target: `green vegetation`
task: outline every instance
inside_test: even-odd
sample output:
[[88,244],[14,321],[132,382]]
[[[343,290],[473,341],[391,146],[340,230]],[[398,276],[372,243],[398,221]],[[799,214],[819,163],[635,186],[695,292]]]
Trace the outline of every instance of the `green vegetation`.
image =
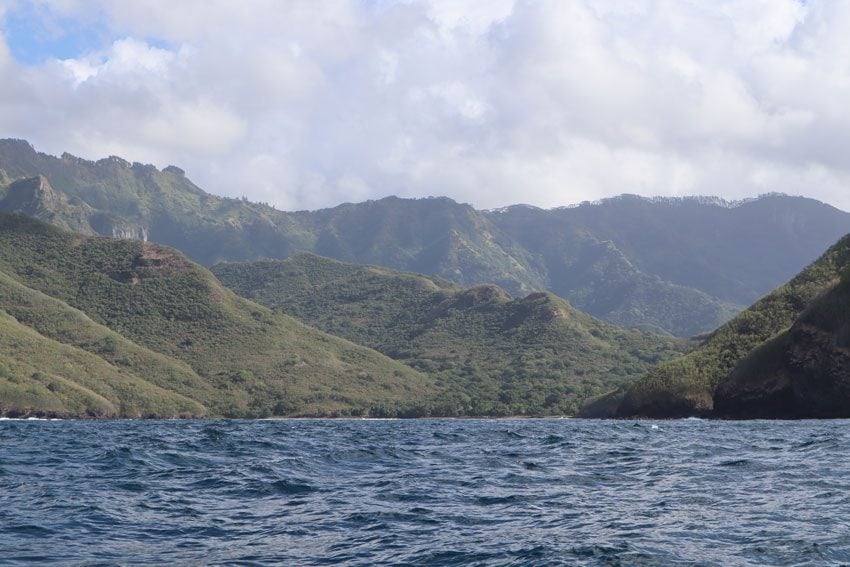
[[[702,199],[646,199],[630,196],[549,211],[523,206],[483,212],[445,198],[411,200],[392,197],[313,212],[284,213],[264,204],[208,195],[175,167],[157,168],[113,157],[93,162],[66,154],[59,158],[39,153],[23,140],[0,140],[0,210],[21,213],[79,233],[75,235],[15,216],[2,216],[0,235],[0,309],[8,343],[2,355],[2,412],[44,412],[101,415],[419,415],[572,413],[581,402],[613,387],[617,392],[593,399],[591,407],[626,415],[705,415],[713,412],[718,385],[733,376],[767,376],[766,355],[800,350],[802,329],[825,331],[808,322],[787,330],[815,296],[833,285],[845,263],[842,242],[793,280],[709,335],[695,352],[647,372],[652,365],[682,351],[683,342],[613,328],[574,310],[570,305],[620,325],[684,337],[716,327],[744,305],[783,280],[850,227],[850,215],[812,200],[772,195],[734,206]],[[220,264],[215,271],[256,305],[225,290],[212,275],[173,250],[141,241],[171,244],[201,263],[290,257],[301,251],[430,274],[434,277],[333,263],[299,255],[284,263]],[[58,372],[69,356],[94,373]],[[287,315],[391,357],[398,362],[296,322]],[[501,288],[520,296],[547,289],[570,300],[539,292],[514,301]],[[742,360],[757,373],[734,372]],[[92,238],[95,233],[132,240]],[[739,384],[768,383],[743,377]]]
[[185,417],[204,415],[205,411],[201,405],[174,392],[160,388],[106,362],[97,356],[44,337],[0,310],[0,415],[86,416],[91,417],[141,417],[152,416]]
[[4,369],[11,378],[4,378],[0,406],[5,413],[45,413],[78,415],[163,416],[202,415],[242,416],[403,413],[437,391],[433,381],[426,376],[370,350],[307,327],[290,318],[238,297],[220,285],[210,273],[171,249],[138,241],[86,237],[69,233],[23,216],[2,214],[0,218],[0,306],[3,312]]
[[420,410],[425,415],[545,415],[574,413],[584,399],[620,384],[685,349],[685,342],[667,337],[612,327],[573,309],[567,302],[548,293],[536,293],[515,301],[497,286],[479,286],[465,289],[438,278],[374,267],[348,264],[308,254],[300,254],[284,261],[218,264],[211,269],[224,284],[248,298],[288,314],[308,324],[376,350],[436,378],[443,392]]
[[[763,346],[770,339],[789,328],[814,300],[837,282],[842,273],[850,264],[850,235],[833,246],[820,258],[786,284],[767,295],[706,338],[701,346],[685,356],[659,365],[629,388],[617,411],[620,416],[644,416],[673,417],[691,415],[709,415],[713,412],[715,390],[719,383],[730,375],[737,365],[756,349],[764,348],[758,356],[763,357],[777,346]],[[806,318],[814,318],[823,311],[825,304],[818,304]],[[840,313],[837,306],[830,305],[831,313]]]
[[[117,240],[70,233],[25,216],[0,214],[0,413],[16,415],[59,415],[104,417],[189,416],[354,415],[393,416],[545,414],[573,413],[584,398],[615,386],[684,348],[682,341],[611,327],[575,310],[554,295],[538,293],[516,301],[495,285],[464,289],[440,279],[342,263],[304,254],[289,261],[217,265],[216,272],[255,290],[257,298],[275,307],[277,312],[232,294],[205,270],[171,249],[135,240]],[[383,351],[404,364],[299,323],[280,310],[359,343]]]
[[[310,252],[344,261],[435,275],[464,286],[493,283],[518,296],[545,289],[567,299],[577,308],[614,324],[687,336],[710,331],[764,293],[790,277],[836,239],[850,230],[850,215],[813,200],[773,195],[736,206],[704,199],[647,199],[629,196],[574,207],[545,210],[520,205],[497,211],[481,211],[445,198],[413,199],[389,198],[310,212],[282,212],[264,204],[210,195],[198,188],[177,167],[158,168],[113,157],[94,162],[65,154],[59,158],[40,153],[22,140],[0,140],[0,185],[17,180],[14,190],[0,188],[0,211],[22,212],[77,231],[148,240],[171,245],[207,267],[217,262],[289,257],[298,252]],[[35,190],[49,179],[50,191]]]
[[[525,247],[540,254],[547,269],[549,289],[558,295],[568,298],[575,307],[618,325],[687,337],[716,328],[740,310],[741,306],[733,301],[719,299],[701,291],[698,286],[690,287],[674,283],[644,269],[634,257],[642,251],[639,247],[632,256],[627,256],[620,247],[620,241],[645,239],[646,235],[624,231],[617,242],[597,236],[617,231],[618,223],[628,220],[632,210],[621,211],[622,219],[610,218],[612,226],[598,225],[593,232],[584,227],[597,207],[616,207],[620,200],[609,200],[606,204],[548,211],[527,207],[514,207],[489,215],[496,224]],[[650,232],[655,221],[662,222],[667,219],[648,218],[643,227]],[[675,235],[665,248],[675,245]],[[653,207],[659,210],[663,206],[658,203]]]
[[[538,251],[544,255],[553,283],[570,278],[569,273],[556,273],[559,268],[570,266],[584,255],[592,255],[594,250],[570,249],[582,237],[621,255],[644,274],[658,277],[662,281],[702,291],[710,296],[735,305],[749,306],[762,296],[789,280],[850,230],[850,214],[812,199],[773,194],[737,203],[729,203],[712,197],[653,198],[625,195],[579,206],[546,210],[518,206],[495,212],[491,216],[497,226],[527,249]],[[562,296],[560,288],[553,287],[552,291]],[[558,259],[569,260],[559,266]]]
[[[0,272],[0,308],[15,318],[16,322],[26,326],[41,335],[64,345],[80,349],[98,357],[113,367],[162,388],[204,401],[210,399],[211,387],[205,382],[186,364],[139,346],[104,326],[96,323],[83,313],[63,302],[27,287],[5,273]],[[206,412],[201,404],[195,404],[190,415],[200,415]],[[164,411],[151,411],[157,415],[172,415]],[[36,356],[30,362],[40,362]]]

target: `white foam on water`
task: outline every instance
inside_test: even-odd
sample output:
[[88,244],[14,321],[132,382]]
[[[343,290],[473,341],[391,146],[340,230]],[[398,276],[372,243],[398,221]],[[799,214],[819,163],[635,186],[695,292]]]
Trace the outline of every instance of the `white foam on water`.
[[0,417],[0,421],[62,421],[58,418],[40,418],[34,417],[20,418]]

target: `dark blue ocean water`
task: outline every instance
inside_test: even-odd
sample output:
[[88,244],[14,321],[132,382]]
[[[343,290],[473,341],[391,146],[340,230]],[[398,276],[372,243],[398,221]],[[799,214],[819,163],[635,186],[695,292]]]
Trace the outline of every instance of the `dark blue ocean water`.
[[631,565],[686,564],[727,565],[824,565],[850,562],[850,421],[769,422],[521,420],[437,420],[403,421],[286,420],[282,421],[0,421],[0,563],[110,564],[461,565]]

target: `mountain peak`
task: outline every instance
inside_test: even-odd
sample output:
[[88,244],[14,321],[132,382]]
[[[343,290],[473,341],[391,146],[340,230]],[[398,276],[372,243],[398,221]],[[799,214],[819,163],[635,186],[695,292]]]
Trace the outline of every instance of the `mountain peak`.
[[570,317],[572,308],[567,301],[549,292],[536,292],[528,295],[517,302],[525,311],[526,317],[536,316],[546,321],[550,321],[556,319],[566,319]]
[[173,165],[169,165],[163,169],[163,172],[171,173],[181,177],[185,177],[185,170]]
[[120,168],[127,169],[132,167],[132,163],[118,156],[112,155],[108,157],[99,160],[95,163],[99,166],[104,166],[111,165],[116,166]]
[[0,211],[13,212],[19,212],[60,226],[87,234],[95,234],[88,220],[92,210],[87,204],[72,204],[64,194],[54,189],[48,179],[43,175],[16,180],[9,185],[4,196],[0,200]]
[[16,207],[21,212],[35,216],[38,210],[52,210],[66,202],[65,197],[55,191],[46,177],[41,174],[34,177],[22,179],[12,182],[8,189],[4,203]]
[[11,152],[13,151],[20,154],[35,154],[36,151],[32,145],[28,141],[21,139],[8,138],[4,139],[0,139],[0,151],[7,152]]

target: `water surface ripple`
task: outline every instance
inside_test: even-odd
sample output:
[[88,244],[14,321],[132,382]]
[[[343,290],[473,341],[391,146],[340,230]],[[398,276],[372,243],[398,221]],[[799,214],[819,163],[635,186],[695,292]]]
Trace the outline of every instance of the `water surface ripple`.
[[278,421],[0,421],[0,564],[104,565],[121,564],[354,565],[825,565],[850,563],[850,430],[848,421],[769,422],[522,420],[435,420],[401,421],[286,420]]

